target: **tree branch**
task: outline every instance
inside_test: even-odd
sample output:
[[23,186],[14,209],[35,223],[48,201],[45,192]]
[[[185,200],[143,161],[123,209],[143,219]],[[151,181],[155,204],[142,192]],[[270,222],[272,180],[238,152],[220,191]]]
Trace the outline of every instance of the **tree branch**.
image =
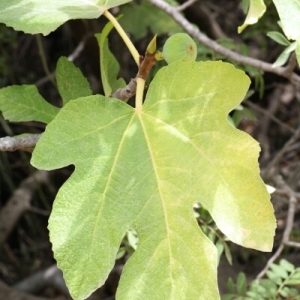
[[270,267],[270,266],[280,255],[284,249],[285,246],[291,246],[295,247],[300,248],[300,244],[289,240],[290,239],[290,235],[293,227],[294,222],[295,210],[297,202],[296,196],[294,192],[284,181],[281,176],[275,176],[276,186],[284,190],[289,196],[289,203],[288,212],[286,220],[286,224],[281,243],[277,250],[268,261],[264,269],[257,275],[256,279],[258,280],[262,278],[266,273]]
[[0,151],[12,151],[21,150],[31,152],[35,146],[37,142],[41,136],[41,134],[30,134],[32,135],[23,136],[9,137],[9,136],[1,138],[0,139]]
[[49,299],[42,297],[38,297],[26,294],[15,290],[11,288],[1,281],[0,282],[0,299],[11,300],[51,300],[48,298]]
[[45,288],[50,286],[54,287],[63,293],[64,295],[69,296],[69,291],[64,281],[62,271],[58,269],[56,265],[52,265],[46,269],[38,272],[24,279],[20,282],[13,286],[18,291],[35,294],[40,292],[44,290]]
[[134,96],[136,92],[136,85],[137,87],[136,79],[134,78],[130,80],[130,81],[126,87],[117,89],[111,96],[113,98],[119,99],[119,100],[127,102],[130,98]]
[[44,184],[48,182],[49,178],[49,174],[47,171],[43,171],[39,170],[34,173],[29,177],[25,179],[15,191],[6,204],[1,210],[0,215],[0,248],[11,232],[15,226],[19,219],[30,207],[32,198],[39,184]]
[[238,63],[258,68],[266,72],[273,73],[288,79],[296,85],[300,85],[300,77],[296,73],[292,73],[289,66],[287,67],[281,67],[273,68],[272,64],[264,62],[260,60],[242,55],[238,53],[228,49],[220,45],[216,42],[212,40],[202,33],[201,33],[199,29],[194,27],[177,9],[177,8],[170,5],[162,0],[147,0],[152,4],[158,7],[162,10],[168,14],[173,17],[173,19],[183,27],[187,32],[201,43],[216,52]]
[[277,166],[282,157],[287,151],[292,144],[295,143],[300,136],[300,126],[294,133],[292,136],[285,144],[281,149],[275,156],[264,171],[263,174],[264,174],[263,177],[266,178],[269,176],[270,176],[272,169]]
[[175,9],[179,12],[183,11],[184,10],[199,0],[187,0],[187,1],[179,6],[178,5]]

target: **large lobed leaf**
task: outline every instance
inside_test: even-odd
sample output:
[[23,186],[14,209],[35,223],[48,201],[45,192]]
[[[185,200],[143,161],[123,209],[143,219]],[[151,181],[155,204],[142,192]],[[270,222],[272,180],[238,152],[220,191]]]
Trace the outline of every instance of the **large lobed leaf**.
[[74,164],[76,170],[58,192],[49,222],[50,237],[56,259],[74,299],[84,299],[95,289],[103,284],[115,262],[115,257],[124,234],[129,229],[135,229],[140,237],[137,250],[125,265],[117,293],[117,300],[203,299],[219,299],[216,276],[217,258],[215,247],[200,230],[193,216],[193,203],[199,202],[208,209],[219,227],[231,240],[241,245],[265,251],[271,251],[275,225],[273,211],[265,185],[260,178],[257,160],[259,151],[258,143],[246,134],[233,128],[227,121],[227,114],[240,103],[249,85],[249,79],[243,72],[226,63],[218,62],[176,62],[160,70],[150,85],[143,108],[139,111],[118,100],[97,96],[90,96],[69,102],[47,127],[33,154],[32,163],[36,168],[51,170]]
[[35,34],[40,33],[46,35],[70,19],[87,19],[98,18],[104,11],[116,6],[129,2],[131,0],[53,0],[49,1],[39,0],[0,0],[0,22],[12,27],[16,30],[21,30],[27,33]]
[[0,89],[0,111],[2,111],[4,118],[12,122],[29,121],[37,121],[45,123],[49,123],[55,116],[60,109],[56,107],[45,101],[45,99],[40,95],[36,86],[32,85],[23,85],[21,86],[11,86],[4,88]]

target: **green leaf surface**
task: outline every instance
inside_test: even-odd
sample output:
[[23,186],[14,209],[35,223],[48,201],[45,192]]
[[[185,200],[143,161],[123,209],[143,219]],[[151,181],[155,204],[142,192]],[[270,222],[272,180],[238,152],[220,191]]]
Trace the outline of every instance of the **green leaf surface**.
[[55,117],[59,110],[60,109],[56,107],[47,102],[39,93],[35,85],[23,85],[21,86],[11,86],[4,88],[0,89],[0,111],[2,111],[4,118],[12,122],[31,121],[37,121],[42,122],[48,124]]
[[288,273],[285,268],[279,265],[275,264],[272,264],[271,263],[270,268],[274,273],[275,275],[284,279],[286,279],[288,277]]
[[299,41],[298,39],[297,44],[295,51],[298,64],[299,66],[300,64],[300,39]]
[[248,25],[252,25],[258,22],[259,18],[265,13],[266,9],[266,7],[263,0],[250,0],[250,3],[248,13],[245,20],[244,24],[238,27],[238,33],[241,33]]
[[153,34],[159,35],[165,33],[171,34],[178,32],[183,32],[183,29],[167,14],[161,10],[152,5],[148,1],[142,0],[137,4],[132,2],[125,6],[121,7],[120,11],[125,17],[120,20],[120,24],[125,30],[133,35],[135,39],[139,39],[145,36],[150,28]]
[[101,34],[97,34],[95,35],[97,39],[100,51],[100,66],[102,83],[104,91],[105,96],[109,96],[119,88],[125,87],[126,85],[125,81],[121,78],[117,78],[119,71],[119,66],[118,62],[110,51],[108,45],[108,36],[113,27],[112,22],[108,22],[104,28]]
[[49,222],[50,236],[55,257],[61,269],[74,299],[82,299],[103,284],[113,266],[122,239],[127,229],[133,229],[138,233],[138,248],[125,265],[117,293],[118,300],[163,299],[219,299],[216,280],[217,254],[215,247],[199,228],[193,214],[193,206],[197,201],[207,209],[221,230],[233,241],[244,246],[266,251],[272,250],[275,221],[273,211],[265,185],[260,178],[257,160],[259,149],[257,142],[246,134],[232,127],[227,121],[227,114],[240,103],[246,92],[250,82],[245,74],[228,63],[218,62],[175,62],[159,71],[150,85],[143,108],[139,111],[118,100],[99,96],[92,96],[72,101],[62,108],[56,118],[48,125],[33,154],[32,163],[36,168],[51,170],[74,164],[75,172],[58,192]]
[[274,63],[272,65],[273,68],[279,67],[284,65],[288,60],[290,55],[291,54],[285,51],[287,50],[284,50],[278,57]]
[[237,293],[240,295],[244,295],[246,294],[246,290],[247,282],[245,274],[242,272],[241,271],[238,275],[237,279],[236,290],[237,288]]
[[20,30],[32,34],[43,33],[45,36],[70,19],[87,19],[98,18],[104,11],[116,6],[129,2],[131,0],[72,0],[74,1],[66,0],[53,0],[46,2],[43,0],[24,0],[22,1],[18,0],[0,0],[0,22],[12,27],[16,30]]
[[295,266],[286,260],[285,259],[281,259],[279,263],[279,265],[283,267],[286,271],[290,272],[294,272],[295,268]]
[[267,35],[269,37],[278,43],[285,46],[289,46],[290,44],[290,43],[286,38],[284,35],[279,32],[275,31],[270,31],[272,32],[268,32]]
[[283,51],[278,57],[274,63],[273,62],[272,67],[278,67],[284,65],[288,60],[291,53],[292,52],[296,49],[297,45],[297,42],[293,42],[285,49]]
[[87,80],[83,75],[79,68],[76,67],[73,62],[69,61],[66,57],[60,57],[57,64],[56,73],[56,78],[58,90],[62,98],[64,105],[71,100],[91,95],[92,93],[89,82]]
[[290,1],[282,0],[273,0],[281,20],[282,28],[287,38],[291,40],[296,40],[300,39],[300,5],[299,0],[288,0]]

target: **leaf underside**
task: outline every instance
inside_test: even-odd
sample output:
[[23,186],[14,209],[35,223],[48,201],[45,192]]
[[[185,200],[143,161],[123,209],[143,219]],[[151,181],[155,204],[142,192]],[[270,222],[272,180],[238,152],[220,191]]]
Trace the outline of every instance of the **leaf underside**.
[[118,100],[98,95],[70,101],[47,127],[33,154],[32,163],[37,168],[51,170],[74,164],[76,170],[58,192],[49,222],[50,238],[58,265],[63,271],[68,286],[74,299],[83,299],[103,284],[114,265],[117,252],[125,232],[132,228],[138,233],[139,241],[137,250],[127,262],[123,271],[117,294],[118,300],[205,299],[219,299],[217,284],[217,253],[215,247],[200,230],[193,214],[193,204],[198,201],[208,210],[221,230],[235,243],[264,251],[271,251],[275,227],[275,220],[267,191],[260,177],[257,160],[259,151],[258,144],[248,135],[232,127],[227,121],[227,114],[241,102],[249,85],[249,79],[243,72],[226,63],[220,62],[176,62],[160,70],[151,83],[141,112]]
[[46,35],[53,31],[58,27],[67,21],[73,19],[87,19],[98,18],[104,11],[116,6],[129,2],[131,0],[73,0],[70,6],[70,0],[52,0],[47,2],[46,6],[44,0],[22,0],[24,1],[16,0],[0,0],[0,22],[12,27],[16,30],[20,30],[32,34],[42,33],[42,34]]

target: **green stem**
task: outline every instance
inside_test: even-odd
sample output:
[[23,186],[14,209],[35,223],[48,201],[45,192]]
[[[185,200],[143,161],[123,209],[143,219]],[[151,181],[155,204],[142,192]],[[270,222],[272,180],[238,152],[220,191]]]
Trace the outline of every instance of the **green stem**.
[[44,49],[41,36],[39,33],[37,36],[36,34],[36,39],[39,53],[41,60],[44,71],[47,76],[50,80],[56,89],[56,84],[54,79],[53,79],[50,71],[48,67],[47,60]]
[[140,113],[142,111],[143,97],[144,90],[145,84],[145,80],[139,77],[137,77],[136,80],[137,84],[135,100],[135,108],[138,113]]
[[121,37],[122,38],[133,57],[137,65],[139,66],[139,58],[140,56],[137,50],[125,32],[115,17],[110,13],[106,10],[103,14],[113,25],[118,32]]

